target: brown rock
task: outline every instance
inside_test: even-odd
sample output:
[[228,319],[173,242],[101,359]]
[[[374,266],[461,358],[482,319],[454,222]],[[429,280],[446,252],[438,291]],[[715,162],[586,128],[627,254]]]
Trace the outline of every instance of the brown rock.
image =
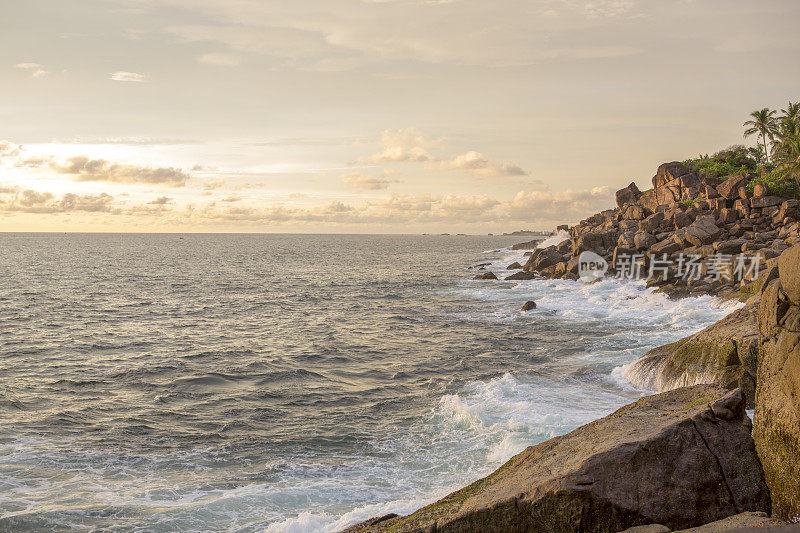
[[492,272],[488,271],[490,272],[485,272],[484,274],[475,276],[473,279],[478,280],[496,280],[498,279],[496,275]]
[[783,290],[794,305],[800,306],[800,246],[795,246],[782,253],[778,262],[779,275]]
[[[700,385],[644,398],[604,418],[581,427],[568,434],[528,448],[488,476],[406,517],[395,518],[373,526],[370,532],[437,532],[535,531],[539,533],[602,531],[620,531],[636,525],[659,523],[674,529],[698,526],[746,511],[769,511],[769,495],[743,410],[744,396],[711,386]],[[710,404],[725,408],[723,418],[716,416]]]
[[[758,346],[757,303],[750,303],[700,332],[673,343],[650,350],[627,367],[622,374],[638,388],[660,391],[666,391],[681,387],[703,383],[716,385],[728,389],[741,388],[747,396],[749,405],[753,405],[755,398]],[[702,287],[697,283],[692,283],[693,287]]]
[[699,218],[692,224],[685,228],[685,239],[692,244],[696,246],[700,246],[713,243],[719,236],[721,232],[719,228],[709,216],[703,218]]
[[525,312],[536,308],[537,306],[536,302],[534,301],[527,301],[522,307],[522,311]]
[[655,190],[670,182],[690,173],[691,171],[680,162],[672,162],[670,163],[664,163],[658,167],[656,175],[653,177],[652,182]]
[[534,272],[520,271],[504,278],[504,280],[512,281],[523,280],[529,280],[534,279],[538,276]]
[[716,188],[719,194],[723,197],[729,200],[732,200],[738,197],[738,188],[747,184],[748,178],[742,175],[736,175],[728,178],[718,186]]
[[754,185],[753,197],[756,198],[764,197],[769,195],[769,188],[765,184],[761,183],[758,183]]
[[636,202],[641,195],[640,191],[636,185],[635,182],[631,182],[628,186],[616,192],[616,199],[617,205],[621,208],[628,204],[636,203]]
[[800,306],[796,305],[794,295],[791,300],[784,291],[782,283],[785,279],[794,294],[797,289],[798,250],[793,248],[786,251],[778,261],[779,279],[772,280],[763,291],[758,317],[759,335],[759,357],[754,425],[754,436],[759,456],[764,468],[773,503],[773,514],[780,518],[790,520],[800,515],[800,419],[800,325]]
[[777,206],[781,205],[785,201],[781,198],[776,196],[765,196],[761,197],[755,197],[750,200],[751,207],[754,209],[760,209],[768,207]]
[[507,270],[511,270],[522,269],[522,265],[518,262],[513,262],[513,263],[507,266],[506,268]]
[[636,233],[634,239],[634,245],[637,250],[644,250],[648,249],[657,242],[655,238],[651,233],[641,232]]

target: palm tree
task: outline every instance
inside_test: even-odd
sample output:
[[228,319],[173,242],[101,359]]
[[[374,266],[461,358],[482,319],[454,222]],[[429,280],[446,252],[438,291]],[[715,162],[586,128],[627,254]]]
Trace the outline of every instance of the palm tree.
[[[745,131],[744,136],[748,137],[754,134],[759,134],[762,138],[765,154],[769,154],[768,152],[766,140],[768,136],[771,141],[776,132],[775,115],[776,111],[767,108],[755,111],[750,114],[753,119],[747,121],[742,125],[750,127]],[[769,164],[769,157],[767,156],[767,164]]]
[[787,120],[795,121],[800,120],[800,102],[792,103],[791,100],[788,104],[787,109],[782,109],[783,116],[781,117],[783,120]]
[[793,178],[800,188],[800,119],[796,118],[792,118],[788,112],[787,116],[782,118],[780,125],[775,134],[776,140],[773,145],[773,159],[776,163],[779,170],[782,171],[787,178]]

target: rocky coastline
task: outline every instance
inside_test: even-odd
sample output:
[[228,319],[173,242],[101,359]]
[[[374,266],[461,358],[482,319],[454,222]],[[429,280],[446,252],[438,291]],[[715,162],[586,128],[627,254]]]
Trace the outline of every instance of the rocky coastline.
[[[643,273],[648,285],[672,298],[703,295],[737,299],[746,305],[699,333],[648,352],[626,368],[624,376],[637,386],[657,392],[568,434],[526,449],[488,476],[408,516],[384,515],[350,527],[347,532],[463,532],[496,531],[574,532],[755,531],[800,531],[800,437],[800,208],[797,200],[773,195],[765,186],[746,187],[753,176],[735,175],[723,180],[695,173],[679,162],[659,165],[650,190],[641,192],[634,183],[616,193],[617,207],[597,214],[572,227],[559,226],[563,241],[542,248],[537,241],[519,244],[515,249],[530,249],[526,265],[512,264],[506,280],[553,278],[580,280],[582,253],[590,252],[604,264],[604,275],[625,279],[630,273]],[[487,271],[475,279],[495,280],[499,277]],[[745,412],[746,407],[756,411],[752,422]],[[535,309],[535,302],[527,302],[525,310]],[[693,262],[696,272],[687,268],[687,259]]]

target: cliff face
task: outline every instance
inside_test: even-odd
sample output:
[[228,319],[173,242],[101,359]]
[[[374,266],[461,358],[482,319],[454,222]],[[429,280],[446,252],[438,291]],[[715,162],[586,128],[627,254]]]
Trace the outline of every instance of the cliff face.
[[772,495],[774,514],[784,519],[793,520],[800,517],[800,245],[783,253],[778,264],[779,278],[771,281],[764,291],[758,315],[759,343],[759,360],[757,381],[754,437]]
[[697,384],[713,384],[728,389],[741,388],[747,397],[749,407],[754,406],[757,370],[758,336],[757,320],[758,298],[753,298],[747,305],[698,333],[670,344],[653,349],[629,365],[622,374],[637,387],[661,392]]
[[676,529],[696,526],[746,511],[770,511],[770,498],[750,433],[750,424],[744,413],[745,401],[742,391],[727,392],[719,387],[700,385],[644,398],[602,419],[523,451],[492,474],[410,515],[356,526],[351,531],[446,532],[520,531],[554,532],[619,531],[637,525],[659,523]]

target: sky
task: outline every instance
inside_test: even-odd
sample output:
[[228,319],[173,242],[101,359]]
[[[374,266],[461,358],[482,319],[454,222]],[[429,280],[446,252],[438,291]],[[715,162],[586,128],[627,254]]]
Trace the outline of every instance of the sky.
[[546,230],[614,206],[614,191],[633,181],[647,189],[658,165],[744,143],[742,124],[752,110],[766,106],[779,109],[800,98],[800,32],[800,3],[795,0],[281,0],[0,0],[0,231],[420,233],[425,232],[499,233],[521,229]]

